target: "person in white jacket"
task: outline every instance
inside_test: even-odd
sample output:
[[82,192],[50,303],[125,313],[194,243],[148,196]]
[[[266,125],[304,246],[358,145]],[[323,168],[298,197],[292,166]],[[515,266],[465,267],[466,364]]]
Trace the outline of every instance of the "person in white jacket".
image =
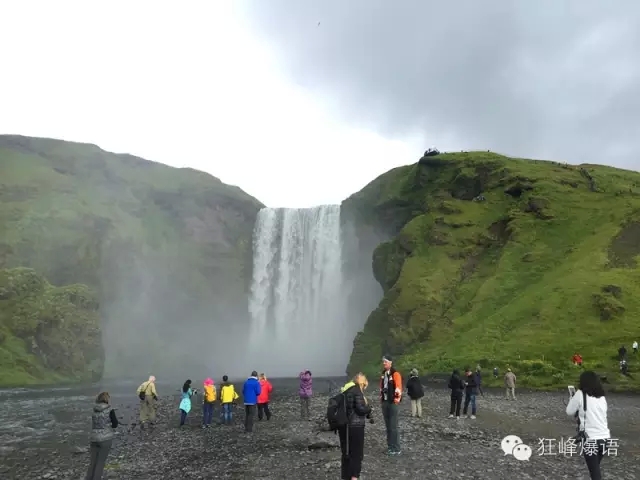
[[570,400],[566,408],[567,415],[572,416],[578,415],[580,424],[579,429],[581,435],[587,440],[583,445],[584,457],[592,480],[602,480],[600,465],[607,441],[611,438],[607,418],[607,403],[601,382],[597,374],[592,371],[586,371],[581,374],[579,381],[579,388]]

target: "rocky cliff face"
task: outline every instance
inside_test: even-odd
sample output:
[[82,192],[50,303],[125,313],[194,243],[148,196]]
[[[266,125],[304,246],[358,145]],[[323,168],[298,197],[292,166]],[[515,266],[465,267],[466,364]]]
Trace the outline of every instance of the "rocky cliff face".
[[[0,268],[31,267],[57,285],[83,283],[94,289],[99,297],[107,375],[134,374],[146,375],[152,369],[176,370],[179,362],[197,368],[209,366],[229,352],[224,345],[248,323],[247,292],[251,276],[252,228],[261,203],[236,187],[227,185],[211,175],[189,169],[177,169],[132,156],[108,153],[93,145],[15,136],[0,136]],[[193,354],[196,349],[207,354]]]
[[396,355],[399,368],[443,373],[466,365],[517,369],[522,385],[551,387],[575,380],[570,358],[576,350],[584,356],[586,366],[604,373],[619,388],[632,388],[638,381],[617,374],[616,349],[622,344],[630,344],[636,336],[635,318],[640,314],[638,256],[640,252],[640,174],[596,165],[572,166],[560,163],[513,159],[483,151],[423,157],[418,164],[391,170],[342,203],[346,215],[350,215],[358,231],[375,231],[388,237],[371,251],[370,268],[385,294],[356,338],[348,371],[378,371],[382,353]]
[[43,382],[97,380],[102,373],[104,359],[98,311],[99,304],[94,293],[84,285],[73,285],[62,287],[53,287],[41,276],[30,268],[0,269],[0,385],[20,385]]

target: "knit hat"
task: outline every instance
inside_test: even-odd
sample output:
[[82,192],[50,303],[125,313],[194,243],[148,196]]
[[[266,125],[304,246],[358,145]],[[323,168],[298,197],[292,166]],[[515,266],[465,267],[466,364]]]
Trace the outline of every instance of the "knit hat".
[[391,356],[389,355],[385,355],[382,357],[383,361],[387,361],[391,363],[393,362],[393,360]]
[[410,373],[413,376],[418,376],[418,370],[415,368],[413,368]]

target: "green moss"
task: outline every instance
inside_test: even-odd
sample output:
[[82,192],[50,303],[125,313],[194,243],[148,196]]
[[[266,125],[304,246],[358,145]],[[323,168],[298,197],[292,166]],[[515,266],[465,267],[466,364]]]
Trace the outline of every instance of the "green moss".
[[[487,369],[513,367],[522,385],[549,389],[575,382],[577,373],[569,358],[576,350],[584,356],[586,368],[593,368],[607,376],[612,388],[633,389],[640,385],[639,377],[627,378],[617,374],[618,365],[614,358],[619,345],[631,343],[637,334],[635,320],[640,314],[640,270],[635,262],[640,252],[640,174],[603,166],[585,165],[578,167],[558,163],[509,158],[487,152],[467,152],[424,158],[416,165],[397,168],[380,177],[343,203],[345,212],[358,208],[360,222],[379,223],[388,215],[380,205],[401,205],[406,214],[401,224],[388,229],[393,239],[376,250],[374,264],[377,278],[385,280],[385,296],[356,339],[348,370],[377,371],[382,353],[396,354],[401,369],[416,367],[422,371],[441,372],[479,363]],[[392,255],[400,246],[404,256]],[[632,360],[631,371],[640,367]]]
[[53,383],[66,380],[78,381],[99,379],[102,373],[104,359],[98,313],[98,303],[92,291],[84,285],[74,285],[63,287],[53,287],[32,269],[19,268],[0,270],[0,386],[42,383]]

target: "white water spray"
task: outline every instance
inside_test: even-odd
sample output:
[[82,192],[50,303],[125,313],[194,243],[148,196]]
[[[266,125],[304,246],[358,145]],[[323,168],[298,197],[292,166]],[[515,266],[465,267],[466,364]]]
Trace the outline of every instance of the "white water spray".
[[253,275],[249,308],[252,318],[248,358],[255,368],[273,376],[293,376],[305,369],[310,369],[314,375],[342,375],[350,355],[354,335],[347,326],[342,276],[342,256],[340,222],[340,205],[330,205],[304,209],[263,209],[259,212],[254,230]]

